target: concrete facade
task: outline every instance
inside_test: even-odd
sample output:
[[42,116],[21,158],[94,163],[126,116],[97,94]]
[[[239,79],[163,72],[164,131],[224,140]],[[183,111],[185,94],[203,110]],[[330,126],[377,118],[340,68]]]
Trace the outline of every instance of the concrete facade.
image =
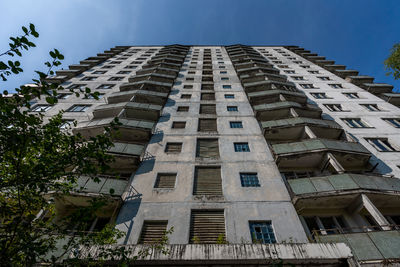
[[[126,180],[117,180],[113,177],[105,177],[100,188],[86,180],[81,181],[86,193],[107,194],[105,189],[114,186],[119,187],[115,196],[121,200],[116,212],[109,220],[127,235],[119,241],[119,245],[135,246],[162,228],[150,228],[152,223],[161,223],[165,230],[173,227],[174,231],[169,236],[169,244],[183,246],[193,243],[201,243],[208,226],[214,239],[211,243],[236,244],[266,243],[256,237],[252,223],[263,223],[271,228],[274,236],[270,243],[301,244],[319,242],[342,242],[349,246],[359,263],[366,264],[386,261],[398,261],[400,257],[390,246],[400,249],[400,241],[397,237],[400,221],[400,128],[383,119],[400,119],[400,108],[386,101],[383,94],[372,93],[364,88],[383,88],[387,85],[375,85],[368,79],[359,86],[355,84],[361,76],[350,78],[343,76],[345,67],[298,47],[280,46],[170,46],[117,47],[105,58],[70,79],[59,78],[65,87],[81,84],[105,94],[99,101],[69,96],[47,111],[44,116],[51,116],[74,105],[92,105],[82,112],[64,112],[64,118],[78,120],[78,128],[73,130],[88,136],[103,129],[98,125],[107,124],[109,119],[115,116],[126,119],[125,135],[118,143],[138,147],[136,152],[118,149],[113,152],[122,159],[117,167],[129,173]],[[196,194],[196,170],[203,167],[220,167],[220,187],[222,193]],[[223,227],[214,231],[213,225],[204,220],[205,229],[196,232],[195,215],[198,211],[220,211],[223,217]],[[198,157],[197,152],[202,139],[217,139],[218,156]],[[383,243],[390,239],[390,245],[377,245],[364,252],[349,233],[357,233],[358,240],[367,239],[375,244],[378,239]],[[198,122],[203,119],[215,119],[217,128],[209,132],[200,130]],[[158,187],[160,175],[176,176],[171,186]],[[242,174],[250,174],[258,178],[258,185],[243,185]],[[390,147],[382,150],[367,138],[378,138],[389,141]],[[215,105],[215,113],[201,114],[201,105]],[[235,151],[235,143],[247,143],[249,151],[242,152]],[[367,231],[383,231],[391,234],[374,239]],[[361,119],[363,127],[353,127],[344,119]],[[320,258],[330,249],[313,246]],[[332,111],[328,104],[341,105],[343,111]],[[372,104],[381,111],[371,111],[362,104]],[[112,89],[95,89],[103,84],[113,84]],[[169,144],[178,145],[178,151],[168,152]],[[343,93],[357,93],[360,98],[349,98]],[[82,81],[88,76],[98,77],[92,81]],[[122,77],[121,81],[109,81],[113,77]],[[152,97],[142,92],[160,94]],[[231,125],[240,122],[241,128]],[[142,107],[128,107],[134,103]],[[86,64],[89,58],[75,68]],[[343,252],[343,258],[352,257]],[[226,256],[227,263],[233,259]],[[153,110],[144,105],[153,105]],[[219,178],[210,183],[219,183]],[[94,74],[104,70],[105,74]]]

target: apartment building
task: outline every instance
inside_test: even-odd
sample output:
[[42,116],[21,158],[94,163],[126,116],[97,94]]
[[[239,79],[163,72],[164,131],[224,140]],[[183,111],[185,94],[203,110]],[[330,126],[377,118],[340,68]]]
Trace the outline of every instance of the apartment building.
[[83,177],[79,181],[78,194],[71,194],[68,203],[58,202],[59,216],[97,195],[109,194],[116,200],[102,210],[89,230],[99,230],[111,221],[126,234],[118,243],[132,248],[133,254],[142,246],[159,241],[166,230],[174,228],[169,237],[170,255],[156,253],[140,261],[144,264],[224,265],[271,264],[281,261],[285,264],[316,266],[368,265],[400,262],[400,94],[392,93],[392,85],[373,83],[373,77],[357,76],[357,72],[302,48],[291,46],[194,46],[170,45],[166,46],[130,46],[116,47],[57,72],[50,80],[70,89],[88,87],[101,93],[101,100],[79,98],[68,93],[61,94],[58,105],[51,106],[38,101],[30,110],[51,116],[63,109],[66,125],[73,120],[79,121],[73,132],[88,137],[98,134],[116,117],[121,121],[120,134],[114,141],[115,146],[109,151],[117,159],[112,166],[119,174],[102,175],[100,184]]

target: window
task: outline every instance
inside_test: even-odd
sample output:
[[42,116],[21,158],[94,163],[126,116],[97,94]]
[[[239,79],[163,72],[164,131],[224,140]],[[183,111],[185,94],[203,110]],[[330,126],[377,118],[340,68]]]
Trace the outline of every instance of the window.
[[95,71],[93,72],[91,73],[93,74],[104,74],[108,71]]
[[196,156],[196,157],[205,158],[219,158],[219,150],[218,139],[197,139]]
[[165,153],[177,154],[181,152],[182,147],[182,143],[174,143],[170,142],[172,143],[167,143],[165,149]]
[[222,85],[222,88],[225,89],[231,89],[231,85]]
[[104,69],[110,69],[114,67],[113,65],[107,65],[100,68]]
[[279,68],[289,68],[289,66],[287,65],[278,65]]
[[250,221],[249,223],[250,231],[253,243],[258,243],[269,244],[276,243],[276,241],[274,233],[271,222],[269,221],[258,222],[254,222]]
[[282,172],[281,175],[283,175],[286,180],[297,179],[305,178],[309,178],[314,176],[314,173],[309,171],[300,171],[302,172],[295,171],[292,171],[288,172]]
[[174,121],[172,124],[172,128],[177,129],[181,129],[185,128],[186,122],[182,121]]
[[92,105],[75,105],[71,106],[68,110],[67,108],[67,112],[84,112]]
[[327,93],[311,93],[312,96],[317,99],[326,99],[330,98],[325,94]]
[[359,97],[357,93],[344,93],[342,94],[349,98],[354,99],[358,99]]
[[200,106],[200,114],[214,114],[215,116],[216,112],[216,105],[208,104],[210,105],[202,104]]
[[50,110],[52,106],[50,105],[44,104],[40,104],[35,106],[29,111],[34,112],[45,112],[49,110],[49,108]]
[[225,242],[225,227],[224,210],[192,210],[191,213],[189,243],[204,244],[208,244],[221,242]]
[[248,143],[234,143],[234,148],[235,152],[250,152],[250,149]]
[[390,152],[399,151],[393,147],[386,138],[367,138],[366,140],[376,149],[379,151],[384,152]]
[[311,67],[309,66],[311,65],[301,65],[301,67],[306,69]]
[[340,84],[329,84],[329,86],[336,89],[340,89],[344,87]]
[[96,79],[98,77],[90,76],[86,76],[88,77],[84,77],[80,80],[83,81],[92,81]]
[[117,74],[129,74],[132,72],[130,71],[121,71],[117,72]]
[[260,187],[259,181],[258,178],[257,173],[240,173],[240,179],[242,188],[243,187]]
[[300,76],[293,76],[291,77],[295,80],[304,80],[304,77]]
[[188,74],[195,74],[195,71],[188,71]]
[[310,89],[314,88],[313,84],[300,84],[301,87],[305,89]]
[[400,118],[384,118],[383,120],[385,121],[394,127],[399,128],[400,128]]
[[341,105],[342,104],[326,104],[324,105],[329,111],[336,112],[340,112],[344,111]]
[[300,64],[304,62],[301,61],[293,61],[293,63]]
[[349,127],[354,128],[372,128],[359,118],[345,118],[347,119],[342,119]]
[[226,94],[224,95],[225,99],[234,99],[234,97],[235,99],[234,94]]
[[61,93],[56,96],[58,100],[59,99],[66,99],[70,96],[72,95],[69,93]]
[[144,221],[142,228],[141,234],[138,241],[139,244],[153,244],[161,242],[162,239],[167,229],[168,222],[166,221]]
[[214,84],[202,84],[201,86],[201,90],[214,90]]
[[110,81],[120,81],[124,79],[124,77],[120,77],[114,76],[116,77],[111,77],[107,80]]
[[225,81],[230,79],[227,77],[221,77],[221,80]]
[[368,110],[371,111],[381,111],[381,109],[376,105],[378,104],[361,104],[361,106],[362,106]]
[[191,94],[182,94],[181,97],[181,99],[190,99],[191,98]]
[[[85,95],[84,99],[95,99],[94,95],[92,94],[90,94],[86,96]],[[103,97],[105,94],[103,93],[99,93],[98,96],[99,99]]]
[[201,132],[208,132],[212,131],[216,132],[217,130],[217,120],[215,119],[199,119],[198,126],[198,131]]
[[285,70],[284,72],[288,74],[293,74],[296,72],[293,70]]
[[183,88],[186,89],[192,89],[193,87],[193,85],[184,85]]
[[189,106],[178,106],[177,108],[177,112],[188,112],[189,110]]
[[72,85],[67,88],[69,89],[82,89],[86,87],[86,84],[72,84]]
[[307,227],[310,233],[313,233],[313,231],[319,231],[321,235],[322,234],[327,235],[331,234],[344,233],[343,228],[347,227],[346,226],[345,222],[342,216],[326,216],[322,217],[316,216],[312,216],[314,217],[304,217]]
[[201,93],[201,100],[215,100],[215,94],[213,93]]
[[125,69],[134,69],[138,66],[134,65],[129,65],[125,67],[123,68]]
[[220,69],[225,69],[225,66],[219,66]]
[[230,124],[230,128],[243,128],[243,125],[241,121],[231,121]]
[[173,189],[175,186],[176,177],[176,173],[158,173],[154,187],[154,188],[169,189]]
[[193,191],[193,195],[203,195],[218,196],[222,196],[222,188],[221,171],[220,166],[205,167],[201,166],[196,166],[195,171]]
[[73,124],[74,120],[64,120],[60,126],[58,127],[63,130],[66,129],[70,128]]
[[114,84],[102,84],[98,86],[97,89],[110,89],[114,87],[116,85]]
[[320,71],[312,70],[307,71],[311,74],[319,74],[319,72]]
[[227,74],[227,71],[220,71],[220,74]]
[[227,106],[227,111],[237,112],[238,111],[238,107],[236,106]]
[[330,78],[329,77],[321,76],[323,77],[318,77],[319,79],[325,81],[330,80]]

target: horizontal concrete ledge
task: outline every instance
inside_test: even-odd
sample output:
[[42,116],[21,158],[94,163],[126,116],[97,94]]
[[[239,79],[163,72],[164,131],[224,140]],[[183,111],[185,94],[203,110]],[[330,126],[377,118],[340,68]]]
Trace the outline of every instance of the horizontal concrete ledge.
[[[353,256],[349,247],[343,243],[306,243],[296,244],[226,244],[222,245],[214,244],[197,244],[167,245],[166,249],[170,252],[165,255],[160,250],[152,251],[145,257],[136,261],[136,264],[152,265],[167,264],[165,265],[178,264],[216,264],[227,263],[235,265],[246,264],[266,264],[277,263],[282,261],[290,263],[301,264],[334,264],[334,265],[342,263]],[[98,258],[100,250],[98,246],[94,246],[87,248],[81,248],[78,258],[83,261],[88,258]],[[141,245],[129,245],[124,247],[128,250],[128,258],[132,259],[149,246]],[[109,259],[103,262],[109,264],[118,263],[118,256],[114,255],[114,259]],[[114,245],[115,249],[121,248],[121,246]],[[113,248],[113,246],[108,246],[108,248]]]

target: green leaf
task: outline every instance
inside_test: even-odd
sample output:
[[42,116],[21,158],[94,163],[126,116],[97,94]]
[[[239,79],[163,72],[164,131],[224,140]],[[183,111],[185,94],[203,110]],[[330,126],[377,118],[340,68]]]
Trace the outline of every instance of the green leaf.
[[33,31],[35,31],[35,27],[34,24],[30,23],[29,27],[31,31],[35,32]]
[[22,26],[22,30],[23,30],[25,34],[28,34],[28,29],[24,26]]
[[112,188],[110,188],[109,191],[110,195],[113,195],[115,192],[116,191]]
[[4,70],[9,68],[8,67],[4,62],[0,61],[0,70]]
[[49,96],[47,97],[46,98],[46,102],[52,105],[55,104],[56,101],[54,97]]
[[49,53],[52,58],[56,58],[56,54],[52,51],[49,52]]

